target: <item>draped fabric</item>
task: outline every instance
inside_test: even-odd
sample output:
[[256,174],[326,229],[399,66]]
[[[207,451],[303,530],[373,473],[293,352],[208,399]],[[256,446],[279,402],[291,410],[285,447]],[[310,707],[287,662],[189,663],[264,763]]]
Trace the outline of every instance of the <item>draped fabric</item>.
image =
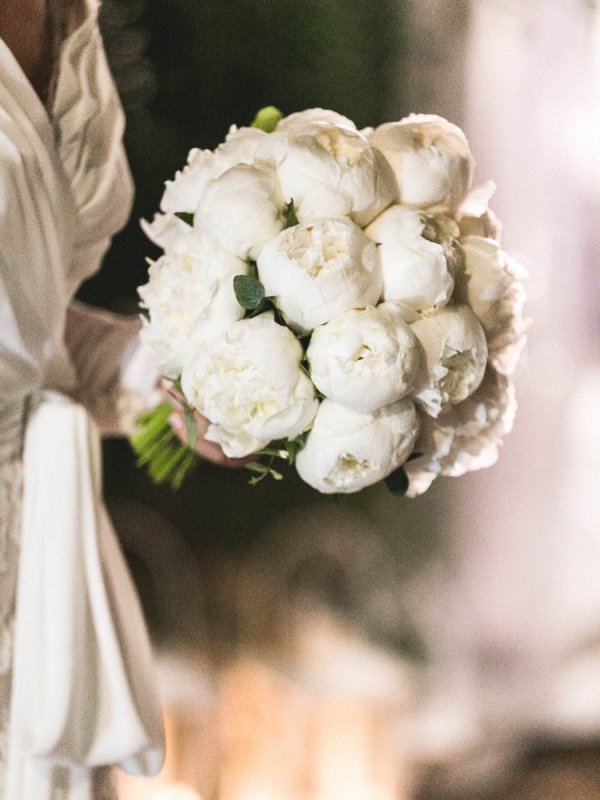
[[[85,800],[109,796],[108,783],[98,779],[98,768],[118,763],[132,772],[151,773],[160,766],[163,742],[160,711],[153,683],[150,648],[137,599],[101,498],[98,429],[83,401],[105,429],[118,430],[120,410],[130,423],[138,403],[148,402],[153,367],[135,345],[137,323],[122,322],[106,314],[95,314],[71,301],[79,283],[96,270],[113,234],[124,224],[130,210],[132,187],[122,145],[123,116],[107,65],[97,26],[97,3],[85,0],[66,5],[65,34],[56,61],[51,102],[44,107],[6,44],[0,40],[0,793],[11,800]],[[8,703],[11,719],[7,735]]]

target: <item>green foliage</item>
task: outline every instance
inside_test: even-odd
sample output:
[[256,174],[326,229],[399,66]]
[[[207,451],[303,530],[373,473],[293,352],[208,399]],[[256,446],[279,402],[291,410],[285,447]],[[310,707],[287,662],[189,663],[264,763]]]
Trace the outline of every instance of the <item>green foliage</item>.
[[187,446],[194,451],[199,440],[199,431],[195,415],[189,407],[184,406],[184,421],[186,432]]
[[[179,441],[173,431],[169,420],[174,410],[170,403],[162,403],[144,414],[138,420],[138,431],[130,439],[130,443],[137,456],[137,467],[146,467],[148,475],[155,484],[169,483],[172,488],[176,490],[180,488],[186,476],[198,462],[199,458],[192,448]],[[188,440],[193,440],[193,436],[188,429]],[[186,414],[186,428],[188,423]]]
[[290,464],[294,464],[296,460],[298,453],[302,450],[305,445],[308,433],[304,433],[293,439],[287,440],[286,445],[288,456],[288,460]]
[[284,213],[285,223],[285,228],[293,227],[299,223],[293,199],[286,205]]
[[251,310],[257,309],[265,298],[265,290],[263,285],[258,278],[252,275],[236,275],[233,280],[233,285],[236,298],[238,302],[244,309]]
[[267,106],[260,109],[255,116],[251,126],[262,130],[267,133],[272,133],[275,129],[280,119],[283,117],[283,113],[278,109],[273,106]]
[[193,226],[194,222],[194,214],[187,212],[175,212],[175,216],[177,217],[190,226]]

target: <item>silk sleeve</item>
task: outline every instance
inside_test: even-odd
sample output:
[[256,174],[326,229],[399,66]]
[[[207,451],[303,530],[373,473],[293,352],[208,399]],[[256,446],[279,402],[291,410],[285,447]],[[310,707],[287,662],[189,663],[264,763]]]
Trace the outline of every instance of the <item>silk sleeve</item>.
[[158,387],[159,374],[155,357],[150,348],[139,340],[138,334],[141,324],[138,317],[119,315],[74,301],[68,308],[66,321],[65,342],[75,369],[76,377],[75,399],[85,405],[93,416],[103,435],[108,436],[130,435],[135,430],[135,421],[139,414],[156,404],[160,398]]

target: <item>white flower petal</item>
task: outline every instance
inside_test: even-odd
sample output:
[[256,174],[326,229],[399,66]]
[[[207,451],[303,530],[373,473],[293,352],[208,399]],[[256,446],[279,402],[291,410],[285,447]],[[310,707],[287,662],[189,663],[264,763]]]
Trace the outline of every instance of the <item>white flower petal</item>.
[[415,336],[404,319],[402,310],[389,303],[360,310],[350,310],[314,330],[307,353],[312,380],[322,394],[340,404],[357,411],[368,412],[397,401],[410,391],[420,365],[420,350]]
[[444,306],[450,299],[455,284],[448,263],[448,246],[424,237],[427,220],[419,211],[395,204],[387,209],[365,229],[365,234],[378,243],[383,277],[383,296],[385,300],[401,301],[415,310],[430,313]]
[[411,400],[404,399],[368,414],[353,411],[326,399],[321,404],[305,446],[298,455],[296,465],[300,477],[307,483],[323,493],[352,493],[378,482],[386,477],[404,462],[412,450],[419,428],[418,416]]
[[526,275],[526,271],[493,240],[476,236],[462,238],[461,243],[465,258],[464,267],[457,279],[456,294],[457,301],[468,303],[479,319],[485,331],[491,361],[497,369],[508,374],[513,371],[525,340],[524,335],[528,324],[523,319],[523,308],[525,300],[525,290],[522,282]]
[[316,123],[307,128],[292,128],[289,135],[279,134],[279,150],[276,160],[281,189],[286,200],[293,200],[299,221],[324,217],[349,216],[363,227],[393,201],[396,191],[394,176],[386,160],[375,150],[370,147],[366,138],[356,130],[331,124]]
[[307,331],[332,319],[347,310],[377,304],[381,294],[381,271],[376,247],[349,218],[307,221],[285,230],[264,247],[258,259],[258,272],[267,294],[276,298],[276,302],[291,326],[300,331]]
[[233,276],[248,273],[248,263],[220,250],[207,240],[197,236],[187,225],[188,234],[178,239],[174,246],[158,260],[150,265],[148,283],[138,289],[142,304],[150,316],[144,320],[142,334],[144,341],[155,350],[161,361],[163,374],[171,378],[178,377],[185,361],[194,349],[241,318],[244,311],[237,301],[233,288]]
[[421,343],[425,354],[426,364],[415,396],[429,414],[435,417],[443,410],[464,400],[477,389],[484,376],[488,352],[483,328],[473,311],[467,306],[446,305],[439,313],[421,319],[411,325],[412,330]]
[[196,211],[194,222],[197,231],[211,238],[224,250],[244,259],[249,258],[255,259],[265,243],[277,236],[284,226],[283,212],[285,207],[274,171],[267,166],[260,167],[241,164],[229,169],[207,185]]
[[236,322],[223,334],[193,354],[184,366],[182,377],[182,388],[187,398],[210,422],[207,438],[221,445],[226,455],[233,457],[242,457],[256,451],[273,439],[293,438],[305,431],[315,416],[318,405],[312,384],[301,369],[302,348],[292,333],[286,328],[276,323],[270,313]]
[[371,145],[383,153],[393,169],[398,187],[398,199],[401,204],[425,209],[442,211],[454,208],[467,193],[471,183],[474,163],[465,136],[461,129],[442,118],[432,115],[412,115],[398,122],[386,123],[376,128],[370,139]]

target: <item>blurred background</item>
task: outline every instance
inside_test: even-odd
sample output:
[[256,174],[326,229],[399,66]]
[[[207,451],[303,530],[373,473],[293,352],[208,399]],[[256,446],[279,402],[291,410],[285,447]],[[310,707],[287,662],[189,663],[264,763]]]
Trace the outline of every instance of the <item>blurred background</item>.
[[121,779],[123,800],[343,800],[589,800],[600,797],[600,119],[600,5],[592,0],[191,0],[103,0],[101,19],[105,43],[128,119],[126,142],[138,193],[131,223],[115,242],[102,271],[82,289],[81,299],[119,311],[137,312],[136,286],[145,282],[146,258],[158,255],[139,229],[139,217],[152,218],[167,178],[183,165],[190,147],[216,147],[232,123],[248,124],[259,107],[272,103],[287,113],[313,106],[333,108],[365,127],[414,112],[439,113],[464,128],[477,161],[476,183],[491,178],[499,185],[492,206],[504,223],[503,246],[529,269],[529,315],[535,320],[516,382],[521,411],[496,467],[460,479],[440,479],[418,500],[397,499],[378,486],[338,502],[317,497],[291,475],[282,483],[247,484],[247,474],[202,464],[178,494],[148,484],[124,442],[106,442],[105,492],[148,616],[158,656],[168,735],[167,765],[155,780]]

